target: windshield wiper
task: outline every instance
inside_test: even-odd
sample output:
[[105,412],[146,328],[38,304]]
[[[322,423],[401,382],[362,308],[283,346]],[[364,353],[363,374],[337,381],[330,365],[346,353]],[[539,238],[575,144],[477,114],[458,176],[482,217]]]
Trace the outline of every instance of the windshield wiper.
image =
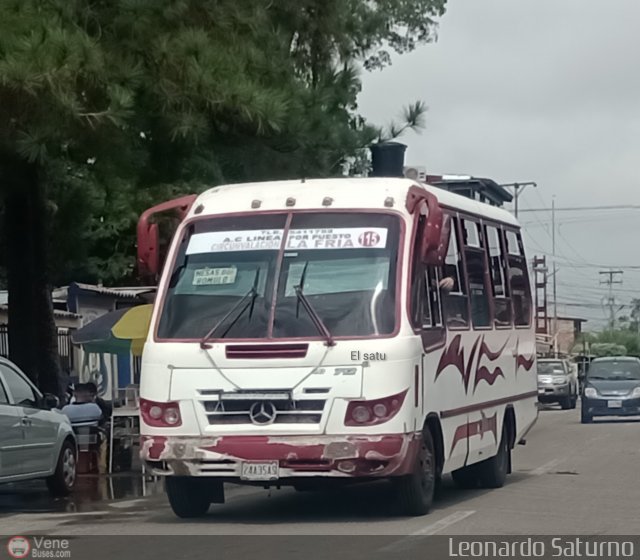
[[318,331],[325,337],[327,346],[335,346],[335,343],[330,332],[310,302],[303,292],[306,273],[309,262],[307,261],[302,272],[300,280],[300,284],[294,287],[294,290],[298,300],[296,308],[296,318],[299,317],[299,306],[300,302],[311,318]]
[[253,316],[255,301],[258,295],[257,289],[260,272],[260,268],[257,268],[253,286],[212,328],[200,341],[200,347],[203,349],[207,348],[206,343],[212,338],[214,334],[223,323],[239,309],[240,310],[229,324],[225,331],[219,337],[224,338],[229,331],[237,322],[242,316],[247,309],[250,309],[249,318]]

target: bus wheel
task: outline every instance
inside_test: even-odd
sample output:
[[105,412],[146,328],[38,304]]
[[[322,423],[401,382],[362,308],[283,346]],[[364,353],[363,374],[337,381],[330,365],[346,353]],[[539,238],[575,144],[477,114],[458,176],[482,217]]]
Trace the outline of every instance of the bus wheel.
[[505,422],[503,428],[499,447],[496,455],[478,464],[478,473],[480,485],[485,488],[501,488],[504,484],[506,480],[506,476],[509,470],[510,454],[508,439],[507,423]]
[[432,436],[429,430],[425,429],[422,436],[421,446],[416,458],[413,472],[409,475],[400,478],[395,481],[397,487],[399,507],[401,515],[419,516],[428,513],[433,502],[436,483],[436,460]]
[[216,485],[222,486],[223,482],[192,477],[169,476],[166,480],[166,491],[171,508],[175,515],[181,518],[189,518],[200,517],[207,513],[212,500],[213,490],[221,490]]
[[451,472],[451,475],[454,482],[459,488],[468,489],[474,489],[478,488],[479,482],[479,473],[476,465],[469,465],[471,466],[464,467]]

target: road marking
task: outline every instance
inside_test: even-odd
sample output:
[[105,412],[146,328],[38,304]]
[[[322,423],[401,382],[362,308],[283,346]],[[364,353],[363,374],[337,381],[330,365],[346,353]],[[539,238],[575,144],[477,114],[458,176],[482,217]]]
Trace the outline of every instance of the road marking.
[[396,551],[403,550],[410,547],[413,543],[415,537],[419,537],[433,535],[459,522],[476,513],[475,509],[467,511],[457,511],[437,521],[409,534],[401,539],[379,549],[382,552]]
[[147,501],[146,499],[140,498],[139,499],[135,499],[123,501],[116,502],[108,504],[110,506],[108,507],[117,508],[125,508],[137,505]]
[[557,466],[561,461],[560,459],[554,459],[534,469],[530,473],[531,475],[538,476],[548,473],[551,469]]

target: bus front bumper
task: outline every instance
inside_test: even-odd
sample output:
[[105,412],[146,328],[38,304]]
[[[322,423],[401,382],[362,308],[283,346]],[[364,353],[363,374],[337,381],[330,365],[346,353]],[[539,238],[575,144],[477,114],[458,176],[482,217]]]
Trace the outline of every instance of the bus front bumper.
[[[162,475],[218,477],[240,482],[274,481],[291,478],[313,477],[374,478],[406,475],[413,471],[420,445],[420,433],[367,436],[229,436],[214,437],[142,436],[141,447],[141,458],[154,474]],[[269,478],[252,478],[258,465],[257,471],[270,472]]]

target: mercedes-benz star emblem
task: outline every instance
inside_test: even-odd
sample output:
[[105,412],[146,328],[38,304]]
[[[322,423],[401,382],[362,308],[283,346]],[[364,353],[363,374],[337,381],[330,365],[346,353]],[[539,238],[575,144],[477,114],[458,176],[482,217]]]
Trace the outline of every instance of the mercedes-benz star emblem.
[[275,405],[269,401],[258,401],[252,405],[249,411],[249,417],[254,424],[261,425],[267,425],[272,423],[276,420],[277,412]]

